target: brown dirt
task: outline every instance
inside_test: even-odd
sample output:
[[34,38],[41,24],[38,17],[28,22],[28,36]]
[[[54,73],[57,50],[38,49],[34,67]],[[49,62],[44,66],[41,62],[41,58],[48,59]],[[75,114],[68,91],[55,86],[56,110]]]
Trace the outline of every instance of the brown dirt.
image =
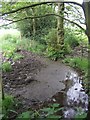
[[[73,71],[70,67],[66,66],[59,61],[55,62],[56,61],[51,61],[48,59],[41,56],[36,55],[30,52],[23,50],[22,50],[18,52],[24,56],[24,58],[16,61],[12,66],[12,68],[13,68],[11,72],[3,72],[2,74],[4,89],[5,93],[11,94],[12,95],[16,98],[23,104],[22,107],[22,111],[26,109],[26,110],[30,108],[32,106],[36,107],[46,101],[49,101],[51,98],[54,99],[53,96],[57,94],[58,92],[62,91],[65,87],[64,83],[63,82],[68,71]],[[61,101],[60,99],[59,101]]]

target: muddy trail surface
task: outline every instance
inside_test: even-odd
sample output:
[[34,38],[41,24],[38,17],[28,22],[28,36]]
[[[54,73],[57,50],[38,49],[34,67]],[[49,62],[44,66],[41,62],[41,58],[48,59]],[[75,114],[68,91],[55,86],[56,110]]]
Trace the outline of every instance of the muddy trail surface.
[[[64,79],[68,71],[73,72],[73,71],[70,67],[66,66],[59,61],[52,61],[48,59],[41,56],[36,55],[30,52],[24,50],[20,50],[22,51],[17,52],[25,57],[24,58],[15,62],[11,61],[13,60],[9,60],[12,64],[12,68],[13,68],[11,72],[3,72],[2,76],[3,80],[4,89],[5,93],[11,94],[12,95],[16,98],[23,104],[24,108],[24,109],[28,109],[32,104],[32,106],[37,104],[40,103],[47,101],[55,95],[57,96],[58,93],[65,89]],[[60,102],[63,102],[63,100],[62,98],[58,98],[61,99]]]

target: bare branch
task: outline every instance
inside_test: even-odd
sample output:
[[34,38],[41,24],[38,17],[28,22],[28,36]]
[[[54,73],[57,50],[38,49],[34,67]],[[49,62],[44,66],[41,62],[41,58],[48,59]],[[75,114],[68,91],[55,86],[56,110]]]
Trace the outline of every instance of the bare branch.
[[11,21],[12,23],[13,20],[6,18],[1,18],[4,20]]
[[69,22],[73,24],[74,24],[80,28],[84,31],[86,30],[78,24],[74,22],[69,20],[70,19],[67,19],[62,16],[55,14],[51,13],[53,14],[48,14],[40,16],[31,16],[27,17],[17,20],[11,22],[7,24],[0,26],[0,27],[9,25],[23,20],[28,19],[43,18],[41,17],[53,16],[53,15],[59,17],[60,17]]
[[1,14],[0,16],[8,15],[9,14],[17,12],[21,10],[26,9],[28,8],[37,6],[45,4],[54,3],[70,3],[80,6],[83,10],[83,6],[80,4],[76,2],[70,1],[61,1],[63,0],[59,1],[58,0],[54,1],[56,0],[52,1],[42,2],[37,3],[27,6],[22,7],[15,10],[14,10],[7,12]]
[[[78,11],[77,7],[72,5],[73,4],[68,3],[71,7],[76,9],[77,10],[79,14],[81,14],[79,10]],[[75,12],[77,11],[72,10]]]
[[69,13],[67,13],[64,9],[64,12],[67,16],[69,19]]
[[85,26],[86,23],[81,21],[80,19],[74,19],[74,21],[79,21],[80,24],[84,24]]

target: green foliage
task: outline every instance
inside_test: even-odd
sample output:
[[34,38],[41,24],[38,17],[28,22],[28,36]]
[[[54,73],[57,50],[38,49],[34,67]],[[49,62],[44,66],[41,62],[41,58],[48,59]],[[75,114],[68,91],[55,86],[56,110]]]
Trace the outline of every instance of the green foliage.
[[18,42],[20,39],[20,32],[15,29],[3,29],[1,30],[0,41],[0,45],[2,49],[3,55],[3,56],[7,58],[11,58],[12,57],[13,59],[14,53],[15,53]]
[[25,112],[24,112],[18,115],[19,116],[15,119],[17,120],[21,119],[22,120],[26,120],[24,119],[30,120],[34,120],[32,119],[38,120],[36,119],[40,118],[40,113],[39,115],[38,111],[34,110],[36,111],[30,110]]
[[35,53],[39,54],[43,54],[44,50],[45,52],[46,46],[44,44],[40,44],[40,43],[35,41],[31,41],[31,46],[30,50]]
[[31,51],[38,54],[43,54],[44,50],[45,52],[46,46],[43,44],[38,43],[40,42],[33,40],[28,39],[30,38],[23,38],[22,41],[21,40],[18,44],[18,48],[20,48],[26,50]]
[[75,117],[75,120],[82,120],[86,118],[87,117],[87,113],[83,112],[80,112],[82,113],[78,113]]
[[4,42],[3,41],[5,40],[8,41],[6,40],[10,41],[11,39],[12,43],[14,39],[18,41],[19,38],[20,40],[20,32],[16,29],[0,29],[0,41]]
[[60,52],[61,52],[58,45],[57,44],[57,30],[53,28],[49,31],[49,32],[45,37],[46,42],[47,46],[46,52],[47,56],[53,59],[58,58],[56,57],[60,57]]
[[14,60],[16,60],[24,58],[24,56],[19,54],[15,53],[13,59]]
[[7,120],[12,119],[13,120],[13,117],[15,120],[15,116],[16,118],[18,114],[17,109],[21,107],[21,103],[12,96],[10,95],[6,95],[5,93],[5,96],[3,100],[2,101],[2,113],[3,117],[2,115],[2,120]]
[[49,106],[51,107],[41,109],[41,113],[43,113],[43,117],[47,119],[54,118],[52,119],[58,120],[62,117],[61,116],[56,114],[57,112],[62,110],[64,108],[60,108],[60,105],[56,103],[53,104]]
[[45,37],[45,39],[48,45],[51,45],[49,46],[54,47],[57,43],[57,30],[54,28],[53,27]]
[[71,49],[69,45],[70,44],[64,43],[63,48],[57,43],[57,30],[54,28],[53,27],[45,37],[46,42],[47,46],[46,52],[47,56],[51,58],[51,59],[62,58],[65,56],[63,55],[69,54],[71,51]]
[[63,109],[61,108],[60,108],[59,104],[55,103],[53,104],[48,107],[41,109],[38,111],[34,110],[36,111],[32,111],[32,110],[24,112],[18,116],[16,120],[21,119],[23,120],[27,118],[27,120],[32,120],[35,119],[33,120],[42,119],[46,120],[52,118],[56,120],[59,120],[61,117],[62,116],[55,114],[59,111]]
[[75,68],[77,68],[84,72],[86,72],[88,69],[88,60],[85,58],[73,57],[75,58],[65,58],[64,61],[65,63],[69,63],[69,65]]
[[72,51],[72,50],[69,44],[65,43],[64,42],[63,50],[63,54],[65,54],[66,55],[71,53]]
[[73,58],[66,58],[62,61],[65,63],[69,64],[70,66],[76,68],[74,69],[78,68],[78,70],[80,70],[83,74],[83,82],[85,90],[88,90],[88,81],[89,83],[88,78],[88,59],[86,58],[81,58],[75,57]]
[[89,87],[88,89],[89,85],[88,87],[89,83],[89,77],[88,70],[83,77],[83,82],[85,90],[86,90],[90,89]]
[[64,39],[65,43],[66,43],[72,48],[73,48],[79,45],[79,43],[78,39],[79,39],[77,35],[75,34],[75,30],[73,30],[69,28],[70,29],[65,29],[65,41]]
[[15,113],[16,113],[15,108],[16,104],[17,105],[15,101],[14,97],[13,97],[9,95],[5,95],[5,99],[3,100],[2,101],[2,110],[3,116],[3,120],[8,120],[9,118],[9,116],[10,112]]
[[3,56],[7,58],[7,59],[12,58],[13,58],[15,52],[15,48],[11,47],[13,46],[9,47],[8,46],[7,44],[8,49],[7,52],[4,48],[3,55]]
[[77,114],[75,116],[75,120],[82,120],[86,118],[87,117],[87,113],[85,112],[80,108],[77,109]]
[[6,34],[5,34],[2,39],[5,40],[6,40],[11,43],[16,43],[18,38],[15,36],[14,36],[10,33]]
[[[34,18],[34,22],[33,24],[33,19],[26,19],[17,23],[17,26],[18,28],[21,32],[24,37],[30,37],[32,36],[36,38],[35,36],[41,36],[44,34],[44,35],[46,34],[42,31],[44,31],[44,29],[46,29],[45,32],[49,33],[48,32],[48,29],[52,28],[50,27],[55,27],[56,25],[56,20],[55,16],[48,16],[46,17],[42,17],[35,19]],[[28,16],[39,16],[44,15],[48,13],[52,13],[54,10],[55,9],[51,7],[53,6],[47,5],[49,6],[45,5],[41,5],[43,6],[38,6],[32,9],[29,9],[23,10],[22,15],[20,15],[19,16],[19,12],[16,16],[22,17],[20,18],[24,17],[24,18]],[[35,35],[34,34],[33,25],[35,29]],[[41,39],[38,39],[39,42],[39,40],[43,42]],[[29,1],[28,4],[31,4]]]
[[10,72],[12,69],[12,67],[10,63],[9,62],[5,62],[1,64],[3,65],[1,67],[4,72]]
[[19,119],[23,120],[28,119],[26,120],[31,120],[31,118],[30,114],[34,113],[31,111],[27,111],[25,112],[24,112],[18,116],[16,120],[20,120]]
[[5,99],[2,101],[3,107],[6,111],[7,110],[12,108],[14,102],[14,98],[13,97],[8,95],[9,96],[5,96]]

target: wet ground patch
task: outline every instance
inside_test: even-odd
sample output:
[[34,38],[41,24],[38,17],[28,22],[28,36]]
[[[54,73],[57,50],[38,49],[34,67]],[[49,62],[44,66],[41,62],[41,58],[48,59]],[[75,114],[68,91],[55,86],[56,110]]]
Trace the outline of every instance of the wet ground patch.
[[[87,99],[88,99],[86,94],[85,93],[83,87],[82,89],[82,84],[78,76],[70,67],[66,66],[59,61],[56,61],[58,62],[48,60],[48,59],[41,56],[36,55],[30,52],[24,51],[26,50],[17,51],[20,52],[18,53],[24,56],[25,57],[15,62],[11,60],[9,60],[12,64],[12,68],[13,68],[11,72],[3,72],[2,76],[3,80],[4,89],[5,93],[13,95],[20,103],[21,101],[21,108],[18,109],[19,113],[27,110],[31,108],[34,109],[39,109],[53,103],[58,103],[62,106],[60,107],[64,107],[64,111],[63,114],[65,118],[69,118],[73,117],[76,113],[76,111],[77,111],[75,107],[82,107],[84,111],[87,111],[87,107],[88,103]],[[81,97],[83,99],[78,99]],[[85,102],[86,100],[86,104]]]

